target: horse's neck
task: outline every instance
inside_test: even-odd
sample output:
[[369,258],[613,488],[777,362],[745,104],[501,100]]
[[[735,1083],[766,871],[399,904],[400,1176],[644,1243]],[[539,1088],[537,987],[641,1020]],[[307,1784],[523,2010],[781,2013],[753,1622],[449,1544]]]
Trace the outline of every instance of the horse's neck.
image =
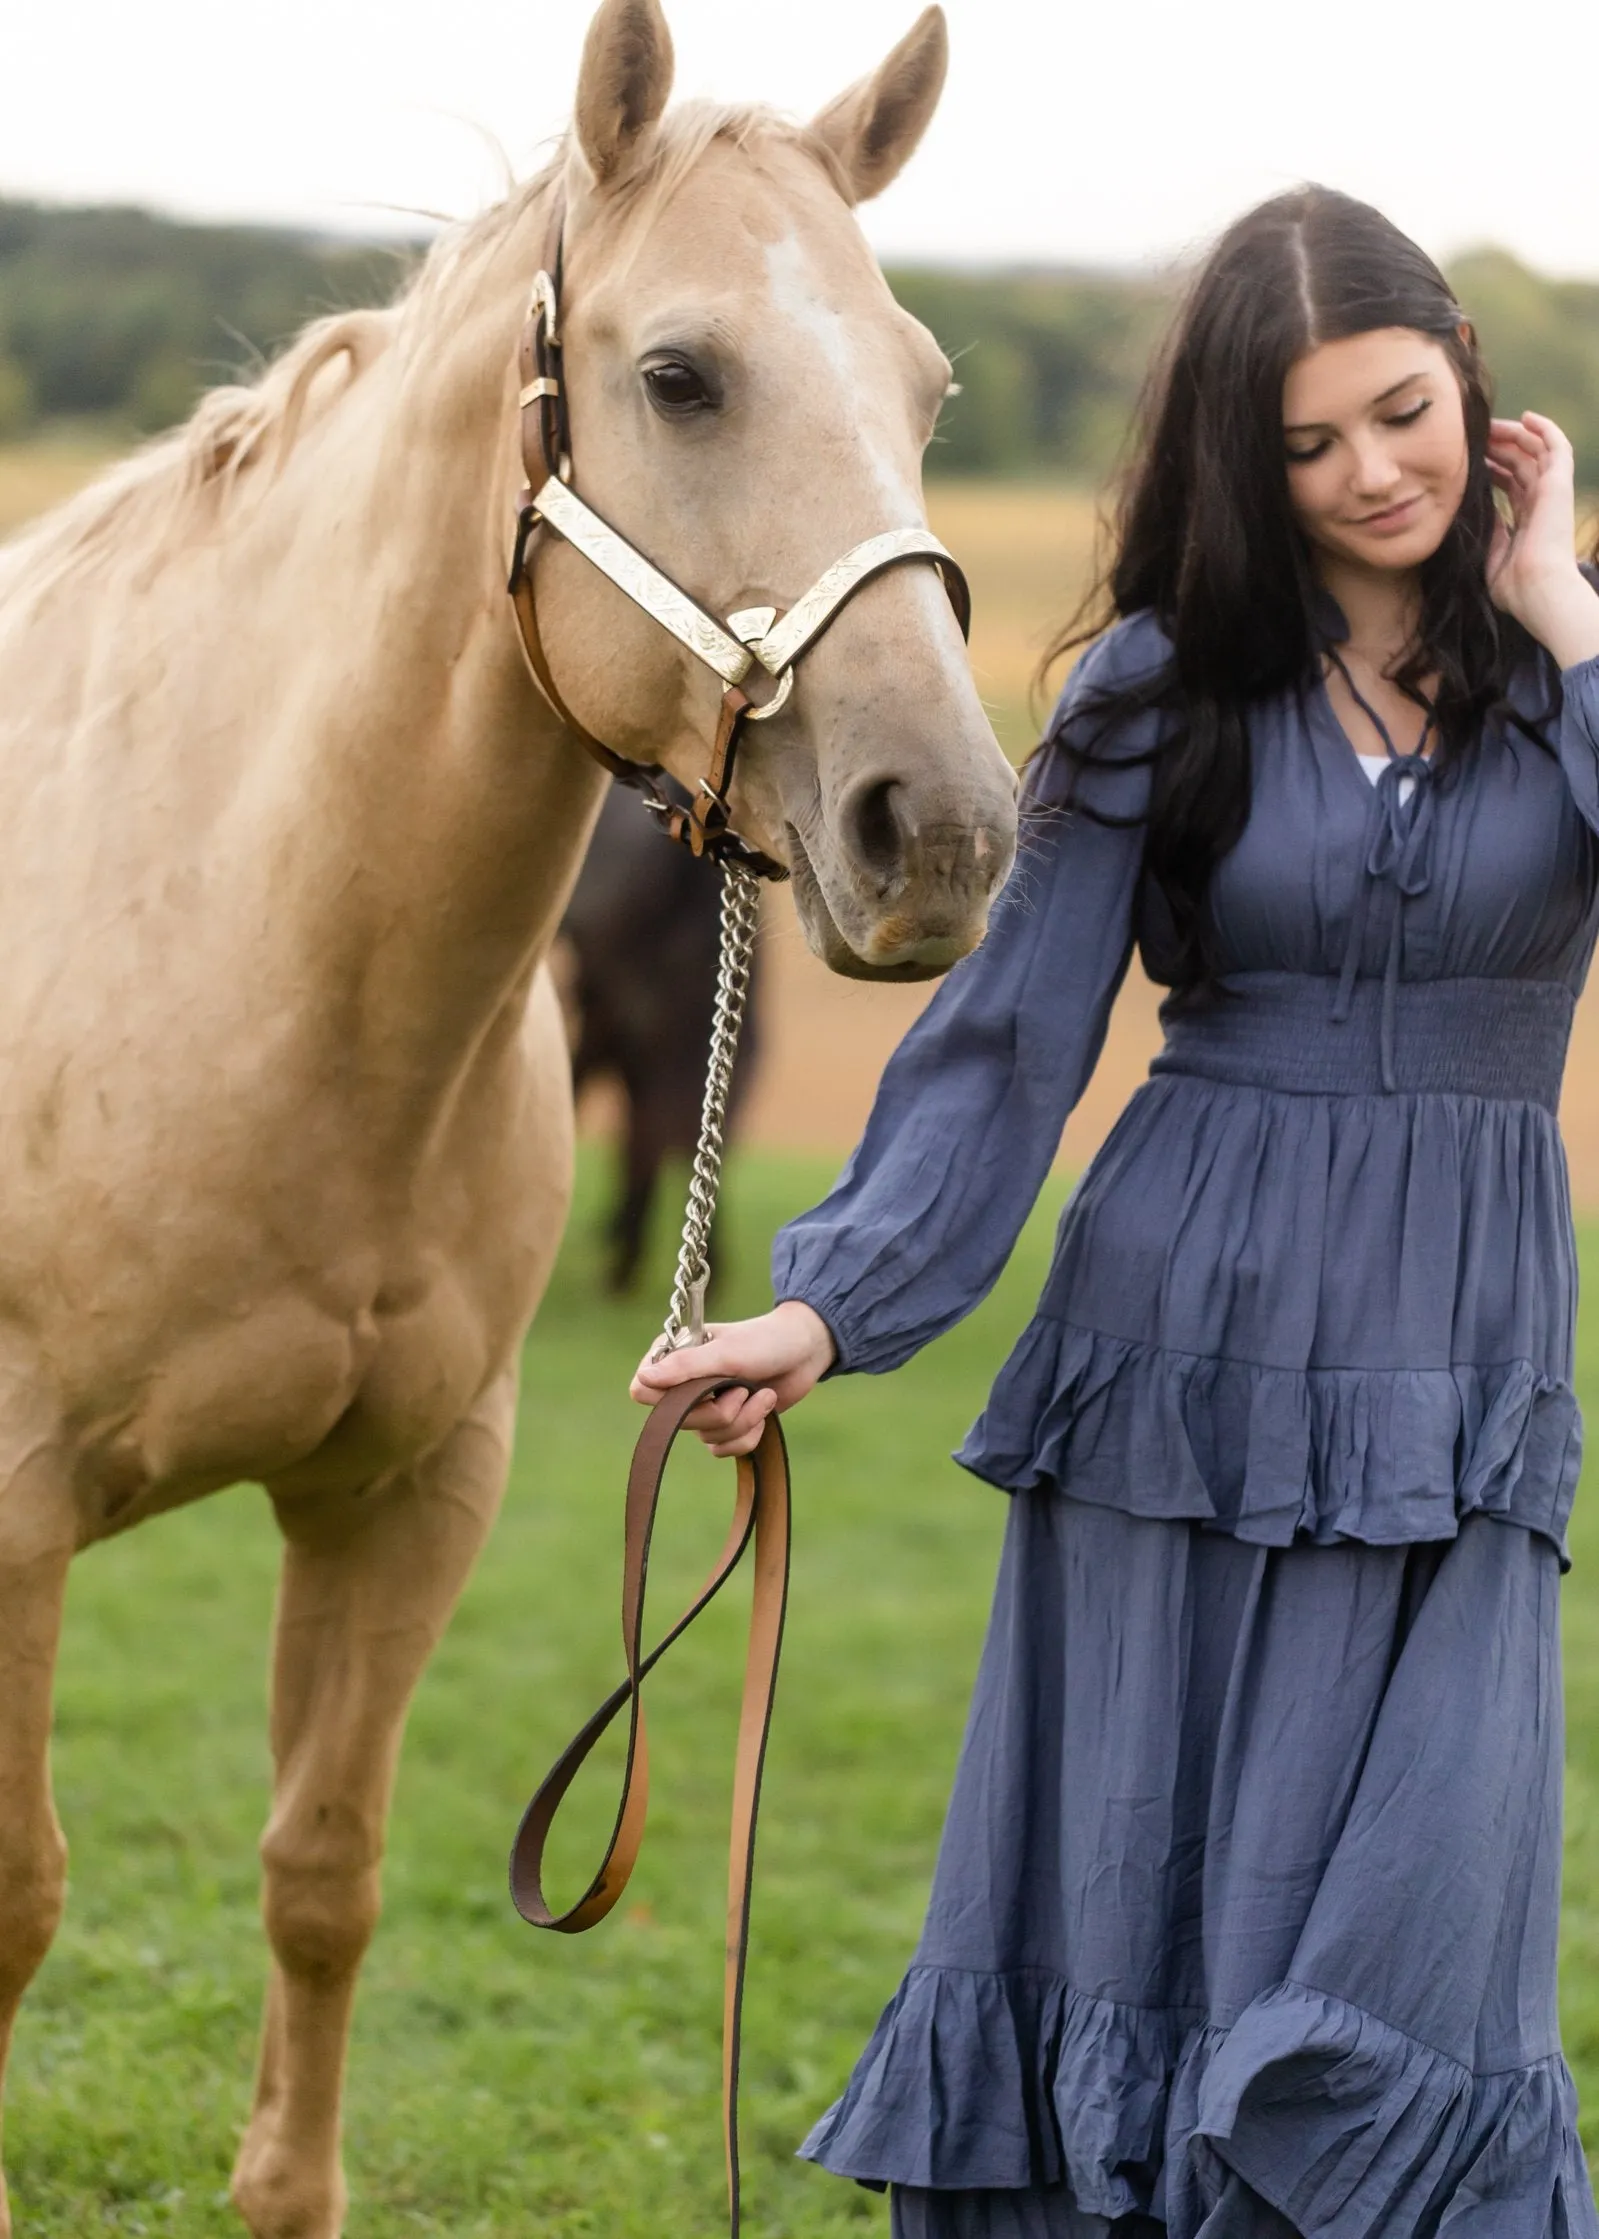
[[598,773],[549,716],[527,680],[503,582],[511,526],[508,403],[517,319],[511,244],[473,302],[423,350],[402,337],[293,457],[252,542],[278,546],[270,578],[258,585],[256,647],[283,679],[262,735],[264,793],[288,869],[273,908],[313,998],[326,996],[329,1018],[349,1019],[345,990],[361,987],[359,1029],[385,1070],[447,1086],[551,939],[601,791]]

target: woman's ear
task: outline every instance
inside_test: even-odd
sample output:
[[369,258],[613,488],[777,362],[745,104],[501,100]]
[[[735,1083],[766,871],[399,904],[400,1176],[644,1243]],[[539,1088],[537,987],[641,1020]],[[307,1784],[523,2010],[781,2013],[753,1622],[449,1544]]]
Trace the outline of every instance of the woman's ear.
[[574,113],[574,136],[595,185],[603,191],[629,174],[646,152],[670,93],[675,68],[671,36],[658,0],[604,0],[589,27],[584,46]]
[[916,149],[938,104],[948,67],[947,25],[941,6],[929,6],[875,73],[843,93],[814,119],[812,129],[838,160],[852,203],[871,199],[891,183]]

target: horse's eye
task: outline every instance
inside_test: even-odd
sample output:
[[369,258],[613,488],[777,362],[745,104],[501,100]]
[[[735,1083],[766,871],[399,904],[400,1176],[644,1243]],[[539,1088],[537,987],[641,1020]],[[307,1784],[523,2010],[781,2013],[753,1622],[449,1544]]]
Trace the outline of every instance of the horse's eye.
[[643,367],[643,379],[652,404],[665,417],[685,417],[713,409],[716,401],[702,375],[691,365],[679,358],[662,358]]

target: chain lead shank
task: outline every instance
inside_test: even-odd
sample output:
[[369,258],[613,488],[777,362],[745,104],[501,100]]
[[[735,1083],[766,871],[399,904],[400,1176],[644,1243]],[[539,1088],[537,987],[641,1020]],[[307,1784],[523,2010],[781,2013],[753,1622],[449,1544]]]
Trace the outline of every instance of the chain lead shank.
[[715,1006],[699,1137],[689,1186],[686,1215],[667,1319],[652,1357],[705,1342],[704,1304],[710,1271],[709,1245],[721,1184],[725,1124],[738,1044],[746,1006],[759,911],[760,880],[752,870],[731,859],[722,865],[721,939]]

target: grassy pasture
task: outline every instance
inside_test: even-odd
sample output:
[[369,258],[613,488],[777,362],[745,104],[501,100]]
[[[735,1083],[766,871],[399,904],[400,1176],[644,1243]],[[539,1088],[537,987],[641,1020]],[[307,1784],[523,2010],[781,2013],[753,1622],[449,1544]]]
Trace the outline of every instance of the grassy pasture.
[[[595,1299],[590,1164],[579,1215],[527,1359],[521,1442],[504,1519],[419,1696],[402,1771],[381,1926],[359,2008],[349,2113],[350,2239],[689,2239],[716,2230],[721,1849],[739,1659],[739,1608],[718,1609],[652,1681],[656,1818],[625,1909],[587,1940],[536,1937],[513,1920],[504,1891],[504,1850],[527,1788],[614,1677],[618,1492],[636,1421],[622,1379],[649,1334],[668,1256],[658,1249],[649,1304],[622,1310]],[[68,1921],[23,2013],[7,2130],[20,2239],[126,2234],[219,2239],[238,2230],[222,2198],[233,2140],[246,2108],[261,1966],[252,1845],[266,1802],[262,1683],[275,1547],[261,1497],[244,1488],[87,1555],[72,1585],[55,1766],[74,1857]],[[750,2229],[765,2239],[834,2239],[887,2229],[882,2201],[793,2161],[793,2146],[836,2089],[904,1963],[915,1935],[987,1603],[1004,1502],[946,1462],[1042,1275],[1054,1205],[1045,1203],[998,1292],[974,1318],[893,1379],[825,1387],[795,1419],[798,1563],[757,1900],[746,2073]],[[1599,2132],[1599,1516],[1582,1508],[1566,1607],[1570,1716],[1566,2041]],[[827,1179],[825,1167],[765,1155],[740,1166],[731,1189],[729,1311],[764,1297],[764,1238]],[[722,1522],[726,1478],[695,1454],[671,1493],[656,1607],[673,1607],[707,1557]],[[575,1887],[609,1806],[603,1777],[582,1796],[582,1834],[562,1847],[560,1889]],[[1587,1332],[1580,1367],[1585,1399],[1599,1402],[1599,1332]]]

